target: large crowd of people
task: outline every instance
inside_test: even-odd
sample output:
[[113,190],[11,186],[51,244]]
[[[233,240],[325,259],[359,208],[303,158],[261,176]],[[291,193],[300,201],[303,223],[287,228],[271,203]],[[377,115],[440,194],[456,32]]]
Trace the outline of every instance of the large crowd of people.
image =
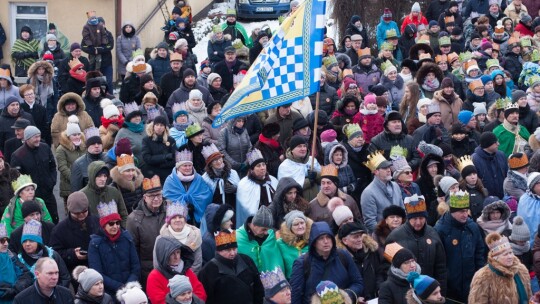
[[[380,304],[447,303],[540,303],[540,126],[540,4],[526,0],[432,0],[424,9],[416,2],[401,20],[386,7],[373,34],[356,14],[336,40],[324,36],[319,100],[315,94],[268,110],[232,119],[217,129],[211,124],[260,52],[264,52],[274,31],[266,25],[249,33],[236,20],[235,9],[227,9],[225,22],[212,27],[208,43],[208,57],[198,63],[190,6],[183,0],[175,0],[170,20],[163,26],[164,38],[146,58],[134,25],[125,22],[116,41],[97,12],[89,10],[80,41],[72,43],[50,22],[46,36],[37,42],[28,26],[23,26],[10,52],[14,65],[0,65],[0,303],[85,303],[252,304],[364,303],[376,299]],[[113,90],[113,50],[121,86],[119,93]],[[17,84],[14,77],[27,77],[27,83]],[[54,192],[57,185],[62,202],[57,203]],[[288,18],[300,5],[293,1]]]

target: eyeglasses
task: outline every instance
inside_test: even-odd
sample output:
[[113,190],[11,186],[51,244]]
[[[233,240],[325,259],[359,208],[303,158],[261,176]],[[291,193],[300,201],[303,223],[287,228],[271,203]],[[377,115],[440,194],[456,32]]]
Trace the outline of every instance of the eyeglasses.
[[146,195],[149,199],[153,200],[155,199],[162,198],[162,194],[161,192],[153,195],[148,194]]
[[35,95],[33,92],[31,93],[24,94],[25,97],[30,97]]
[[413,173],[410,171],[405,171],[404,170],[403,174],[409,175]]
[[5,244],[9,242],[9,238],[5,237],[1,239],[0,238],[0,243],[3,244]]
[[73,215],[77,216],[82,215],[88,212],[88,209],[86,209],[80,212],[72,212]]
[[112,227],[113,226],[120,226],[121,222],[122,221],[110,221],[112,222],[108,222],[107,225]]

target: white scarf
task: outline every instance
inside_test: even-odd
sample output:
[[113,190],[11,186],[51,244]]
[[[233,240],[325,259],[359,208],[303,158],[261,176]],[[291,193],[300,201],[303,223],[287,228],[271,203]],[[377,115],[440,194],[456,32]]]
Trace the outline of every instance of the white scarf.
[[191,231],[191,228],[186,225],[182,230],[183,231],[178,232],[174,231],[170,225],[167,228],[173,237],[185,245],[186,242],[189,235]]

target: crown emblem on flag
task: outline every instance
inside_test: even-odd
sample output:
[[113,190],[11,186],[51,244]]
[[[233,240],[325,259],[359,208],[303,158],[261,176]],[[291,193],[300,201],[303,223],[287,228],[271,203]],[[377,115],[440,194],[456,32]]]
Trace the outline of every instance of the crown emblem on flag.
[[259,150],[255,148],[253,150],[247,153],[247,160],[249,165],[251,165],[258,160],[264,160],[264,158],[260,150]]
[[404,204],[406,212],[409,215],[417,213],[422,213],[427,212],[427,207],[424,196],[415,194],[413,196],[407,197],[404,200]]
[[175,156],[176,163],[181,162],[192,162],[193,158],[193,156],[192,152],[186,149],[185,149],[181,151],[180,152],[176,151]]
[[117,204],[116,203],[114,199],[109,202],[105,203],[106,202],[101,202],[97,205],[97,209],[99,217],[102,218],[118,212]]
[[464,168],[468,166],[474,166],[471,156],[467,155],[460,157],[457,161],[457,167],[460,172],[463,171]]
[[453,193],[450,194],[449,203],[450,208],[459,209],[468,209],[470,205],[469,195],[467,191],[464,191],[460,190],[459,192]]
[[387,160],[384,156],[382,151],[379,150],[370,154],[367,158],[367,162],[362,163],[372,171],[372,172],[376,170],[380,164]]

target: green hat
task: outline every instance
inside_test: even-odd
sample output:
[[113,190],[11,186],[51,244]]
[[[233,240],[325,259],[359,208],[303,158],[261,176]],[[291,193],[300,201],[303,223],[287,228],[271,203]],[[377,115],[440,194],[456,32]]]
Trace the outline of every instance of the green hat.
[[465,209],[469,209],[470,205],[469,195],[467,191],[464,191],[466,192],[460,190],[456,193],[451,193],[450,195],[449,202],[450,212],[453,212]]
[[492,67],[499,67],[500,69],[500,65],[498,60],[496,59],[488,59],[486,62],[487,69],[490,69]]
[[390,30],[386,30],[385,35],[385,39],[398,38],[397,33],[395,29],[388,29]]
[[232,16],[236,17],[236,10],[233,8],[228,8],[226,11],[226,13],[227,17]]
[[520,43],[522,48],[523,47],[531,47],[532,45],[532,43],[530,39],[525,38],[521,38]]
[[193,123],[193,124],[187,127],[185,133],[186,131],[186,136],[188,139],[204,132],[199,123]]
[[393,51],[394,49],[394,45],[388,42],[385,42],[381,44],[380,50],[383,51],[381,50],[386,50]]
[[223,32],[223,30],[221,26],[222,25],[214,25],[212,29],[213,31],[213,33],[218,33]]
[[332,56],[328,56],[324,57],[322,61],[324,66],[328,69],[330,69],[338,64],[337,60],[335,56],[331,55]]
[[446,36],[443,36],[439,38],[439,45],[442,46],[447,45],[451,45],[451,41],[450,37]]
[[540,51],[539,51],[536,49],[534,49],[531,54],[530,60],[532,61],[530,62],[535,62],[540,61]]

